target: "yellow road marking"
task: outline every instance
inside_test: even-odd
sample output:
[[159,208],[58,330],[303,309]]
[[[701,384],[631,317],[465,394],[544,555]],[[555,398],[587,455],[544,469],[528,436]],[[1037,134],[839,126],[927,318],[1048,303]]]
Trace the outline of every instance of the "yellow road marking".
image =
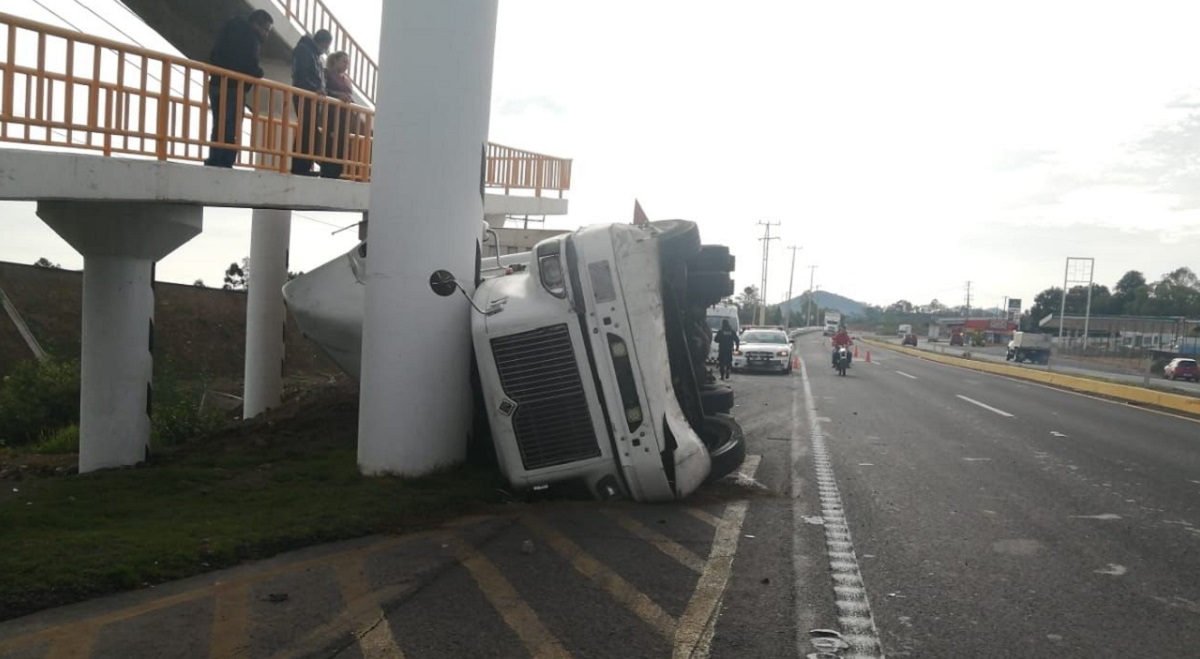
[[602,511],[628,531],[648,542],[658,550],[696,572],[701,572],[704,566],[704,561],[690,550],[652,528],[647,527],[635,520],[614,510],[607,509]]
[[714,527],[720,526],[721,518],[704,510],[696,508],[688,508],[684,511],[693,517]]
[[522,518],[521,523],[537,534],[556,551],[569,561],[576,570],[597,584],[615,599],[669,640],[674,637],[677,624],[675,619],[665,612],[662,608],[616,573],[586,552],[556,529],[540,518],[531,516]]
[[53,639],[49,649],[43,659],[74,659],[90,656],[99,630],[101,625],[90,624],[77,626],[68,633],[57,636]]
[[[733,563],[749,503],[743,500],[729,504],[717,527],[710,555],[703,568],[694,593],[678,625],[674,640],[673,659],[703,659],[708,657],[724,593],[731,575]],[[753,479],[761,460],[761,455],[748,456],[739,471],[739,478]]]
[[210,658],[221,659],[228,657],[246,656],[250,623],[250,594],[248,585],[244,583],[236,583],[221,586],[214,594],[213,617],[210,632]]
[[534,659],[569,659],[570,655],[558,640],[541,622],[537,615],[519,595],[513,586],[491,562],[478,551],[460,539],[455,538],[450,542],[460,562],[468,571],[484,595],[507,624],[518,636]]
[[0,651],[15,650],[46,639],[54,640],[78,635],[78,630],[94,626],[97,630],[109,624],[126,620],[183,603],[209,597],[234,585],[243,585],[247,586],[293,572],[301,571],[356,555],[367,555],[402,545],[419,539],[444,535],[445,531],[434,531],[429,533],[417,534],[396,538],[335,553],[295,562],[256,572],[251,572],[225,582],[217,582],[192,590],[160,598],[122,609],[98,615],[87,619],[49,626],[34,632],[7,639],[0,639]]
[[365,575],[365,563],[360,556],[335,564],[334,568],[348,617],[362,622],[354,625],[354,634],[358,639],[358,644],[364,659],[404,659],[404,655],[397,644],[390,624],[379,603],[378,593],[374,592]]

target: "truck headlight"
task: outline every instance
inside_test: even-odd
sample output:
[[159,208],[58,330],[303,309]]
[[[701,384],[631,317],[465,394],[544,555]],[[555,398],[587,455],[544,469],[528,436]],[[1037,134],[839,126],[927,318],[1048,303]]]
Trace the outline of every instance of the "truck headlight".
[[784,357],[788,356],[791,353],[787,350],[779,350],[777,354]]
[[732,354],[737,356],[741,356],[742,355],[742,351],[739,349],[735,349]]
[[537,249],[538,265],[540,281],[544,288],[552,295],[559,298],[566,298],[565,275],[561,259],[560,248],[560,241],[556,240],[539,245]]

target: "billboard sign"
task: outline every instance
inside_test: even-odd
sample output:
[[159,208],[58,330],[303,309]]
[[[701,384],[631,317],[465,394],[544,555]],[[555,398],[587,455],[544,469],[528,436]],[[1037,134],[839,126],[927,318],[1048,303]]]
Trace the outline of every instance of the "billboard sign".
[[1019,317],[1021,313],[1022,300],[1017,298],[1009,298],[1008,303],[1008,320],[1011,322],[1015,322]]

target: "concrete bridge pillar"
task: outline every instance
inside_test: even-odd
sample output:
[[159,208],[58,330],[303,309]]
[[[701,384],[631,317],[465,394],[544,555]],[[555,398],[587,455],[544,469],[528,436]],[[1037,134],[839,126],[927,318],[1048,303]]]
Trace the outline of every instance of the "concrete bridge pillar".
[[472,410],[469,369],[472,352],[469,307],[462,298],[439,298],[428,288],[429,275],[438,268],[450,269],[470,288],[475,268],[475,247],[483,217],[483,161],[488,127],[498,0],[393,0],[383,3],[381,59],[370,206],[371,227],[367,267],[360,403],[358,453],[359,468],[367,474],[417,475],[464,460]]
[[247,296],[245,359],[244,368],[243,418],[250,419],[280,404],[282,389],[282,371],[284,356],[284,329],[286,321],[286,310],[281,290],[287,279],[291,221],[291,212],[283,210],[254,209],[252,219],[250,269]]
[[156,203],[41,201],[37,210],[38,216],[84,257],[82,330],[79,471],[83,473],[104,468],[132,465],[146,459],[149,449],[151,422],[154,326],[153,264],[198,234],[202,228],[202,206]]

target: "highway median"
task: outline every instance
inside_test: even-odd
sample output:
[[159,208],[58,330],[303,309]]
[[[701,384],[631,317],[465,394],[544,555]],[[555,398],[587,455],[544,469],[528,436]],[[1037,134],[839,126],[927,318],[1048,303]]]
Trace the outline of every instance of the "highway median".
[[[874,339],[862,338],[864,343],[934,362],[1025,380],[1069,390],[1127,402],[1134,404],[1196,417],[1200,417],[1200,398],[1073,375],[1069,375],[1025,368],[1020,366],[987,362],[962,356],[954,356],[892,344]],[[969,349],[964,349],[964,353],[969,354]]]

